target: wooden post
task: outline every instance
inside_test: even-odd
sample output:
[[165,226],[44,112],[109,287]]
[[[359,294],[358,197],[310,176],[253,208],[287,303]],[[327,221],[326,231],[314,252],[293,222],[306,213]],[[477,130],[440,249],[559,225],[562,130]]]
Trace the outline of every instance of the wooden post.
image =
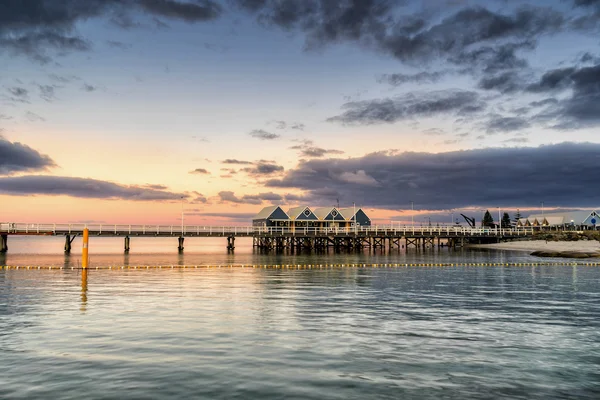
[[125,253],[128,253],[130,250],[130,237],[128,236],[126,236],[124,240],[124,249]]
[[179,252],[183,252],[184,248],[184,237],[182,236],[181,235],[178,239],[178,250]]
[[8,236],[7,234],[3,234],[1,235],[0,236],[0,253],[6,253],[8,250]]

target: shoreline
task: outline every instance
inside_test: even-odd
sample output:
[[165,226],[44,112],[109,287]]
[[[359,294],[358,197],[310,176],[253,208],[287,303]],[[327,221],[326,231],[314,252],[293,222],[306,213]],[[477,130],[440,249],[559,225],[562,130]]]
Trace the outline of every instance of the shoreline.
[[561,241],[530,240],[526,241],[520,241],[506,242],[487,244],[476,244],[467,246],[470,248],[478,248],[515,251],[525,251],[529,252],[538,251],[561,252],[584,252],[588,253],[592,252],[596,252],[600,253],[600,242],[595,240]]

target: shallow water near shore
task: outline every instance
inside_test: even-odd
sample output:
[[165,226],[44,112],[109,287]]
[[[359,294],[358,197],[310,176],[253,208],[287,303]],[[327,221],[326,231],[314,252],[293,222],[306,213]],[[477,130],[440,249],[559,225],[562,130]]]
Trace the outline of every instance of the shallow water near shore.
[[[233,254],[226,253],[223,241],[187,241],[185,254],[177,254],[175,241],[159,239],[146,242],[133,240],[130,255],[119,253],[121,242],[92,241],[92,265],[141,264],[236,264],[366,262],[456,262],[454,267],[355,268],[312,270],[227,269],[97,270],[0,270],[0,398],[45,399],[113,398],[300,399],[427,398],[473,399],[504,398],[551,399],[573,398],[595,399],[600,396],[600,267],[572,266],[498,267],[466,267],[459,263],[540,260],[521,252],[432,250],[336,254],[259,254],[241,241]],[[7,265],[76,265],[80,255],[63,256],[61,240],[42,238],[31,241],[11,240],[8,253],[0,261]]]

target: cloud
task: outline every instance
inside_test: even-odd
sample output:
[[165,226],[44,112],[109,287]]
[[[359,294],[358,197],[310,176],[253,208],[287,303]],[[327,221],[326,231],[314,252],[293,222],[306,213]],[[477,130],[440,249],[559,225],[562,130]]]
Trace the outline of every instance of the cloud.
[[193,3],[173,0],[138,0],[138,4],[146,11],[153,15],[175,19],[179,19],[191,23],[195,22],[208,21],[215,19],[221,15],[222,9],[219,4],[210,0],[197,0]]
[[266,25],[277,26],[289,31],[294,30],[304,32],[307,49],[320,48],[326,45],[343,42],[350,42],[388,54],[403,62],[414,63],[439,59],[449,59],[458,54],[470,51],[479,45],[489,44],[494,41],[533,40],[542,34],[556,32],[564,23],[562,12],[544,7],[523,6],[506,13],[498,13],[483,7],[463,7],[441,19],[435,12],[419,15],[406,13],[411,7],[403,8],[408,2],[380,0],[335,2],[327,0],[237,0],[238,5],[250,12],[256,14],[259,21]]
[[97,90],[98,88],[95,86],[84,83],[82,86],[82,90],[88,92],[92,92]]
[[8,5],[3,7],[0,17],[0,49],[7,49],[15,54],[25,55],[43,64],[50,62],[51,58],[48,54],[48,49],[61,53],[72,51],[85,51],[91,49],[91,44],[76,33],[77,22],[99,17],[109,17],[123,28],[130,28],[138,25],[130,18],[129,13],[137,11],[145,12],[154,18],[158,17],[179,20],[191,23],[214,20],[221,15],[222,8],[217,2],[210,0],[197,0],[193,2],[170,0],[95,0],[77,1],[55,0],[30,0],[26,1],[11,1]]
[[262,140],[272,140],[277,139],[281,137],[281,135],[268,132],[264,130],[260,129],[258,130],[253,130],[248,134],[254,138],[256,138]]
[[[509,147],[481,149],[440,153],[408,153],[379,152],[356,158],[340,159],[318,159],[301,162],[296,168],[290,170],[280,179],[273,179],[266,182],[268,188],[291,188],[306,192],[312,204],[328,204],[336,198],[345,203],[355,202],[364,206],[394,209],[406,209],[412,200],[421,209],[443,209],[479,206],[525,207],[538,204],[541,198],[547,204],[559,206],[596,207],[600,193],[600,187],[596,184],[597,166],[600,162],[600,144],[586,143],[563,143],[537,147],[513,148]],[[357,177],[364,175],[370,179],[364,181],[347,179],[350,173]]]
[[342,114],[328,119],[329,122],[339,122],[345,124],[365,125],[396,122],[400,120],[418,117],[424,117],[447,113],[472,114],[482,110],[484,106],[483,100],[481,100],[476,92],[456,89],[421,93],[411,93],[391,99],[379,99],[344,103],[343,108],[347,110]]
[[42,154],[26,145],[16,142],[11,142],[5,139],[0,136],[0,175],[10,175],[15,173],[28,172],[43,171],[56,166],[55,162],[48,156]]
[[198,168],[189,172],[191,174],[206,175],[210,175],[210,172],[206,169],[202,168]]
[[18,177],[0,177],[0,194],[20,196],[27,195],[62,195],[79,198],[88,198],[114,200],[116,199],[136,201],[158,201],[177,200],[190,197],[186,194],[132,185],[122,185],[111,182],[93,179],[56,176],[22,176]]
[[433,72],[429,72],[425,71],[414,74],[404,74],[400,73],[390,74],[385,74],[379,77],[377,80],[380,83],[385,83],[389,84],[393,86],[400,86],[406,83],[434,83],[439,81],[448,72],[439,71]]
[[274,202],[283,200],[283,196],[272,192],[261,193],[253,195],[245,195],[240,198],[235,195],[233,191],[220,191],[218,195],[222,203],[249,204],[257,205],[261,204],[265,201]]
[[558,121],[557,127],[564,129],[572,129],[600,124],[600,64],[578,68],[574,67],[562,68],[551,70],[542,75],[540,79],[527,87],[527,91],[539,93],[555,93],[570,90],[570,95],[557,101],[553,110],[544,116],[553,118]]
[[43,117],[37,114],[30,111],[28,111],[25,113],[25,117],[28,121],[33,122],[42,122],[47,120]]
[[20,87],[10,87],[6,89],[9,94],[8,98],[10,101],[22,103],[29,103],[29,92],[27,89]]
[[40,97],[44,100],[48,102],[54,101],[56,97],[55,92],[55,88],[57,88],[53,85],[38,85],[38,86],[40,93]]
[[503,117],[498,115],[494,115],[486,124],[486,129],[488,134],[504,133],[522,130],[527,128],[531,125],[525,118],[515,117]]
[[257,177],[270,175],[282,172],[284,171],[284,167],[276,164],[274,162],[265,160],[260,160],[253,164],[253,166],[251,167],[242,168],[240,171],[244,172],[250,175]]
[[495,90],[504,93],[512,93],[521,90],[523,86],[523,79],[516,71],[506,71],[499,74],[485,75],[478,83],[478,88],[486,90]]
[[222,164],[237,165],[249,165],[254,164],[250,161],[248,161],[233,159],[226,159],[221,162]]
[[318,157],[322,157],[328,154],[344,154],[344,152],[340,150],[330,149],[326,149],[315,146],[313,141],[309,140],[303,140],[300,145],[296,145],[289,148],[295,150],[300,150],[300,155],[304,157],[313,158]]

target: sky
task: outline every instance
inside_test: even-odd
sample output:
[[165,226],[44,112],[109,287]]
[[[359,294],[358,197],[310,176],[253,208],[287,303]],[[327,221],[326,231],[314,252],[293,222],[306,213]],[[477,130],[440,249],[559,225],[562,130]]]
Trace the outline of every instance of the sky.
[[247,225],[260,208],[278,203],[285,209],[298,205],[363,207],[376,223],[430,220],[444,222],[461,213],[481,217],[483,210],[531,213],[542,208],[598,208],[600,151],[600,0],[86,0],[0,0],[0,221],[42,223],[113,223],[180,224],[182,208],[186,225]]

